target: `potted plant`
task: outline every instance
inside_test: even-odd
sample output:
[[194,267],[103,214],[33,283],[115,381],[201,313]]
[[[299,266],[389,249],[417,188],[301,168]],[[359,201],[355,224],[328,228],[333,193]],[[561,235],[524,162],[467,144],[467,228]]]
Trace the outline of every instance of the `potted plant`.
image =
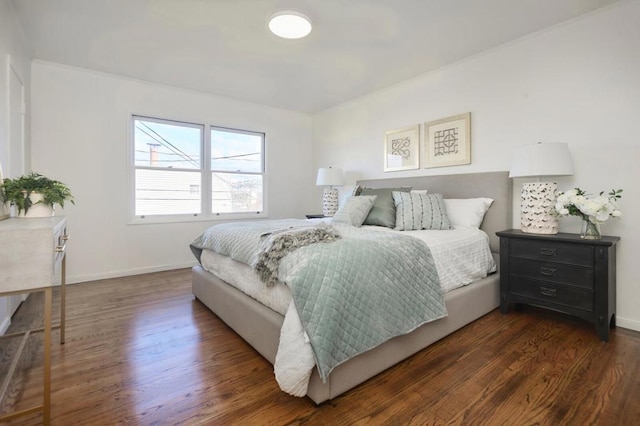
[[18,217],[34,217],[53,216],[54,212],[54,207],[57,204],[64,208],[64,203],[68,201],[74,204],[74,199],[67,185],[61,182],[46,177],[37,173],[33,172],[14,179],[6,178],[0,188],[0,197],[2,202],[9,203],[14,206]]

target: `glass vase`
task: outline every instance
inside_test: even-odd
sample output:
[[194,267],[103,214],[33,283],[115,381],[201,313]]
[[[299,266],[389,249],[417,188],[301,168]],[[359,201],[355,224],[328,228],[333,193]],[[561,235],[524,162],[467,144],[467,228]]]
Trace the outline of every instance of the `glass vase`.
[[601,238],[600,228],[600,224],[583,217],[580,237],[584,239],[595,240]]

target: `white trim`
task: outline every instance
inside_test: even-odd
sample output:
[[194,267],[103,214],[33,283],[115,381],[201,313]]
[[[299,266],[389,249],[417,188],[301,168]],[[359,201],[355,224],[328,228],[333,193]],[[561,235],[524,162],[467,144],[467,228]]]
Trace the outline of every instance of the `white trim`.
[[[7,110],[7,125],[6,129],[7,151],[7,162],[5,171],[8,177],[16,177],[25,173],[26,165],[26,151],[25,147],[26,141],[26,93],[24,80],[18,71],[13,65],[11,55],[7,53],[7,77],[6,81],[7,93],[7,100],[6,104]],[[15,75],[20,85],[20,100],[21,104],[19,107],[21,116],[22,136],[18,149],[18,153],[20,157],[20,164],[15,164],[12,160],[14,155],[13,148],[17,148],[12,140],[12,109],[11,98],[12,100],[11,83],[12,75]]]
[[81,72],[125,82],[133,83],[156,87],[194,95],[200,97],[204,97],[219,100],[230,100],[242,105],[255,106],[275,111],[282,111],[288,113],[292,112],[310,116],[311,114],[288,108],[275,106],[255,101],[251,101],[229,95],[220,95],[187,88],[170,84],[160,83],[120,75],[102,71],[49,61],[41,59],[33,59],[30,64],[40,64],[44,66],[77,72]]
[[616,316],[616,326],[619,327],[636,331],[640,331],[640,321]]
[[184,263],[168,264],[149,267],[110,271],[93,274],[67,276],[67,284],[77,284],[94,281],[108,279],[126,277],[150,273],[167,271],[179,269],[190,268],[198,264],[195,260],[193,261]]
[[202,162],[201,169],[202,173],[201,178],[201,208],[202,216],[209,216],[210,214],[212,202],[212,190],[213,186],[211,164],[211,125],[203,125],[203,139],[201,148]]
[[141,225],[150,224],[173,223],[198,222],[215,221],[255,220],[256,219],[267,219],[268,215],[264,212],[243,212],[241,213],[225,213],[204,215],[204,214],[165,215],[151,215],[143,217],[139,216],[135,216],[129,219],[127,225]]

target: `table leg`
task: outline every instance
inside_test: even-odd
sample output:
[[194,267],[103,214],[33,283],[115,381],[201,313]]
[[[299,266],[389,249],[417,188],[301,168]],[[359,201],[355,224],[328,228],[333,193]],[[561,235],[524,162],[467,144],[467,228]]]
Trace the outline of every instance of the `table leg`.
[[65,343],[65,330],[66,308],[66,252],[61,262],[61,275],[60,298],[61,311],[60,318],[60,343],[63,344]]
[[50,425],[51,405],[51,356],[52,334],[52,291],[51,287],[44,288],[44,362],[44,372],[43,377],[44,396],[43,421],[44,425]]

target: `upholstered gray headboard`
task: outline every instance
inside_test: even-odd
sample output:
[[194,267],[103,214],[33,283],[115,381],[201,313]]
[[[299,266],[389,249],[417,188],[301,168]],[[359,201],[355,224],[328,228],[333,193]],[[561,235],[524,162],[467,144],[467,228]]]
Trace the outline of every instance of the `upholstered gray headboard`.
[[495,199],[486,215],[481,227],[490,237],[490,244],[492,252],[499,252],[499,239],[494,232],[512,228],[512,184],[507,172],[486,172],[479,173],[431,176],[425,176],[368,180],[360,180],[356,184],[371,188],[402,187],[410,186],[414,189],[425,189],[432,193],[441,193],[446,198],[468,198],[485,197]]

